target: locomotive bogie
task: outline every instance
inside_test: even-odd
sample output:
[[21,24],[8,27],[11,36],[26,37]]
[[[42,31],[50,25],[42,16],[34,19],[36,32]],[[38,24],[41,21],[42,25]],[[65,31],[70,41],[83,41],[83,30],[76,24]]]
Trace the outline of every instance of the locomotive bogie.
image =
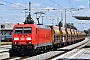
[[[12,46],[12,49],[9,52],[10,53],[10,57],[12,57],[12,56],[20,56],[20,55],[31,55],[33,53],[30,51],[34,50],[32,45],[28,45],[27,47],[26,45],[20,45],[18,46],[17,45],[16,46],[14,45],[14,46]],[[33,52],[34,53],[34,52]]]

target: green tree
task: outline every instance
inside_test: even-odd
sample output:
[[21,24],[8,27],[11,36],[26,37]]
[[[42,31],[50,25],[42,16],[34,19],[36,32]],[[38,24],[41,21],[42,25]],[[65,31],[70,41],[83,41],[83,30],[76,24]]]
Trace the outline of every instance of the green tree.
[[61,21],[57,24],[59,25],[55,25],[58,26],[63,27],[63,25]]
[[74,25],[70,23],[66,23],[64,27],[67,28],[69,28],[77,30],[77,29]]
[[27,16],[25,21],[24,24],[34,24],[34,21],[31,17],[30,12],[28,16]]
[[88,30],[84,30],[84,31],[86,34],[87,35],[88,34]]
[[89,35],[90,37],[90,28],[86,30],[83,31],[87,34],[85,35]]
[[88,30],[88,34],[90,35],[90,27]]

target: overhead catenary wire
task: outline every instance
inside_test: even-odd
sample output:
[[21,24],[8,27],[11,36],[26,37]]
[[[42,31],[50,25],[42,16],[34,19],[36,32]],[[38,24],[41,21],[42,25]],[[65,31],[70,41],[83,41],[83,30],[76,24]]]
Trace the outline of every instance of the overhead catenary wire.
[[[43,10],[40,12],[49,12],[51,10],[49,8],[45,9],[43,9],[43,6],[41,10]],[[34,0],[37,1],[47,7],[48,5],[43,2],[44,1],[38,0]],[[46,18],[47,20],[47,15],[50,13],[46,14]],[[52,15],[48,16],[48,17],[52,17],[50,16]],[[46,10],[48,11],[43,11]],[[53,18],[54,18],[54,17],[53,16]]]
[[71,8],[73,8],[73,4],[68,0],[68,1],[71,6]]
[[[69,6],[71,7],[69,8],[73,8],[73,6],[74,5],[68,0],[69,4],[70,5],[71,5],[72,5],[72,6]],[[72,15],[73,16],[74,15],[71,10],[70,12]]]
[[38,2],[43,4],[43,5],[47,6],[45,3],[40,0],[36,0],[34,1],[38,1]]
[[[1,10],[4,11],[3,14],[4,16],[1,17],[5,17],[3,19],[5,21],[5,20],[9,20],[11,22],[12,20],[17,20],[17,19],[15,19],[16,17],[16,16],[11,14],[11,17],[10,16],[9,17],[6,17],[6,16],[8,16],[8,13],[9,13],[9,15],[10,15],[10,12],[12,13],[12,11],[9,12],[7,12],[8,10],[22,10],[22,9],[28,9],[28,8],[22,5],[19,4],[18,6],[17,4],[10,2],[8,0],[0,0],[1,1],[5,3],[5,8]],[[10,7],[8,9],[7,4],[13,5],[19,7],[19,8],[11,8]],[[24,18],[20,18],[20,16],[23,16],[21,14],[19,15],[19,12],[17,16],[18,19],[18,16],[19,16],[18,22],[20,20]],[[21,13],[21,11],[19,11]],[[0,14],[2,14],[1,12]],[[7,11],[5,12],[5,11]],[[8,19],[8,18],[10,18]],[[13,18],[13,19],[12,19]],[[10,20],[11,20],[11,21]]]
[[[44,5],[45,7],[42,7],[42,9],[41,10],[45,10],[46,9],[47,10],[49,11],[49,8],[48,8],[50,5],[48,6],[47,4],[40,0],[34,0]],[[53,7],[52,7],[52,10],[53,10]],[[45,9],[43,9],[43,8],[45,8]],[[41,5],[42,6],[42,5]],[[45,8],[46,7],[46,8]]]
[[27,7],[23,7],[25,6],[15,4],[4,0],[0,0],[1,1],[11,4],[24,8],[28,8]]
[[51,0],[50,1],[62,8],[64,9],[66,9],[57,3]]
[[[36,1],[42,4],[46,6],[46,4],[38,0],[33,0]],[[42,9],[42,5],[40,6]],[[37,12],[38,7],[36,10]],[[40,9],[39,8],[39,10],[40,10]]]

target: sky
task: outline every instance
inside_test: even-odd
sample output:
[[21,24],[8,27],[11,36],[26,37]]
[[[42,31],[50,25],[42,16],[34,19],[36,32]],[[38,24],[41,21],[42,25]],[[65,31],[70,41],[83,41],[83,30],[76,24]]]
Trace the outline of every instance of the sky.
[[[78,20],[73,17],[74,16],[90,16],[90,11],[89,7],[90,1],[88,0],[0,0],[0,22],[2,23],[6,22],[10,22],[15,24],[17,23],[21,23],[25,21],[25,16],[26,18],[29,12],[29,3],[30,1],[31,3],[31,10],[30,12],[32,17],[36,24],[37,22],[37,20],[36,19],[38,16],[39,18],[40,15],[40,24],[41,22],[42,24],[42,16],[45,16],[43,18],[43,22],[45,25],[50,24],[56,25],[59,21],[62,21],[64,25],[65,23],[65,8],[66,10],[66,23],[73,23],[76,27],[77,29],[82,31],[85,30],[89,29],[90,27],[89,28],[90,24],[90,21],[83,20],[82,22],[82,20]],[[36,12],[40,12],[46,13],[41,15],[39,14],[41,13],[37,14],[37,17],[36,18],[36,13],[35,15]],[[28,10],[24,10],[27,9],[28,9]],[[53,10],[54,9],[56,10]]]

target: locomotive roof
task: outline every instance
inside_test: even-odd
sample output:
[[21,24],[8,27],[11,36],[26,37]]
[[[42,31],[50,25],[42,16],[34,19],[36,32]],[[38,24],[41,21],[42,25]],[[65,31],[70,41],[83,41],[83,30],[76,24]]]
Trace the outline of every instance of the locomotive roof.
[[50,27],[46,25],[38,25],[37,24],[38,28],[43,28],[50,29]]
[[43,28],[50,29],[50,27],[45,25],[41,25],[31,24],[17,24],[14,26],[21,27],[28,26],[32,26],[33,28],[33,26],[37,28]]

